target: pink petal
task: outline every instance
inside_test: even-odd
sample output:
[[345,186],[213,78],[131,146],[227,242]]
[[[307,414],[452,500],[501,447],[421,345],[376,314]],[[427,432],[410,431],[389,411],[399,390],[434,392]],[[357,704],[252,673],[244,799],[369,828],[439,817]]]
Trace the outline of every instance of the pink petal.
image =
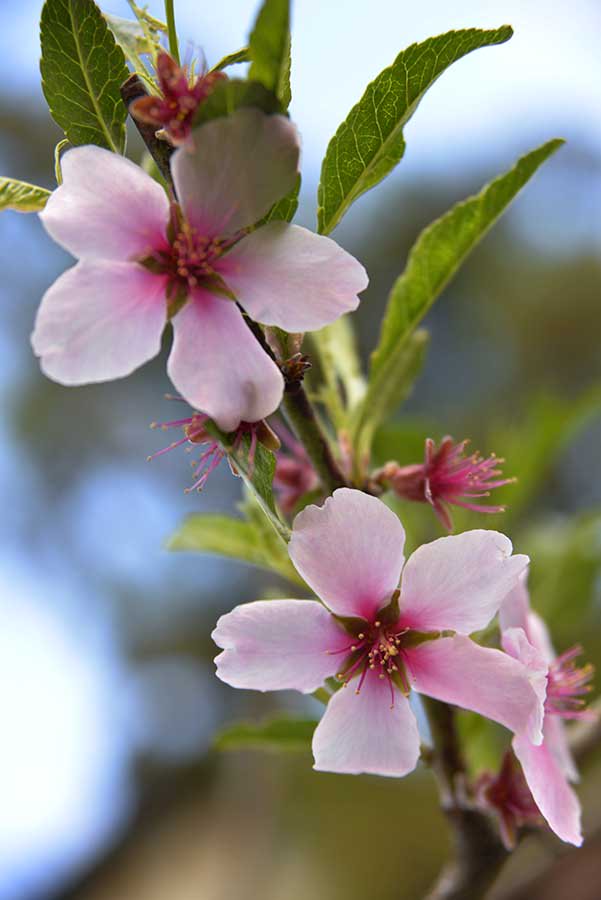
[[353,688],[354,682],[334,694],[314,734],[313,741],[314,766],[315,770],[352,774],[368,773],[386,776],[400,777],[414,770],[419,757],[420,741],[416,720],[407,700],[398,689],[394,689],[394,706],[391,710],[390,686],[386,680],[381,680],[373,673],[369,673],[358,696]]
[[511,628],[521,628],[528,636],[528,617],[530,610],[529,595],[527,585],[528,573],[526,569],[522,574],[516,584],[504,599],[499,611],[499,623],[502,631]]
[[517,734],[526,734],[530,740],[540,743],[542,737],[543,703],[544,699],[531,683],[529,671],[524,665],[507,654],[495,649],[481,647],[466,636],[457,636],[433,640],[406,651],[411,686],[420,693],[478,713],[502,724]]
[[401,592],[401,619],[403,624],[421,630],[454,630],[467,634],[485,627],[498,610],[503,599],[515,585],[520,573],[528,565],[528,557],[521,555],[511,556],[512,546],[508,538],[496,531],[474,530],[462,534],[444,537],[419,547],[408,560],[403,573]]
[[289,546],[289,554],[296,568],[315,593],[338,615],[372,619],[378,610],[388,603],[392,593],[397,587],[403,562],[404,530],[396,515],[379,500],[360,491],[340,487],[321,507],[313,505],[307,507],[294,519],[292,536]]
[[283,378],[277,366],[262,348],[246,324],[237,306],[230,300],[196,289],[189,301],[173,320],[174,340],[168,363],[168,372],[174,385],[191,406],[208,414],[225,431],[230,432],[236,429],[241,421],[254,422],[266,417],[277,409],[283,394]]
[[236,245],[224,259],[223,276],[243,306],[254,320],[265,324],[278,326],[290,332],[301,332],[320,329],[345,313],[357,308],[359,301],[357,294],[367,287],[368,277],[361,264],[329,238],[313,234],[306,229],[280,222],[273,222],[251,233]]
[[568,783],[549,747],[546,738],[542,745],[536,747],[523,738],[515,737],[512,744],[514,751],[522,766],[526,780],[536,803],[551,828],[562,840],[578,846],[582,844],[580,802]]
[[53,192],[40,218],[51,237],[77,258],[129,260],[146,255],[152,250],[166,246],[165,232],[169,216],[169,202],[164,190],[143,169],[118,154],[91,145],[74,148],[62,157],[63,184]]
[[542,655],[549,664],[555,659],[557,655],[551,641],[550,633],[544,621],[537,613],[530,611],[528,615],[528,625],[527,632],[529,639]]
[[149,272],[137,264],[114,261],[86,261],[79,263],[61,275],[47,291],[38,310],[32,341],[35,354],[41,358],[41,367],[47,376],[65,385],[75,385],[109,380],[125,376],[159,353],[166,316],[165,279]]
[[314,601],[292,600],[255,601],[241,605],[219,619],[212,636],[216,644],[225,649],[216,658],[218,678],[234,687],[261,690],[293,689],[306,693],[312,692],[322,685],[326,678],[334,675],[338,671],[343,654],[333,655],[327,652],[345,648],[350,642],[350,637],[322,605]]
[[230,234],[256,223],[273,205],[293,188],[298,173],[299,141],[297,131],[289,119],[279,115],[266,115],[258,109],[243,108],[226,117],[215,119],[195,130],[187,144],[176,151],[172,158],[171,167],[178,197],[189,219],[207,236]]
[[546,715],[544,723],[544,735],[545,745],[548,747],[561,771],[569,781],[577,783],[580,778],[569,744],[568,738],[564,723],[559,716],[553,715]]

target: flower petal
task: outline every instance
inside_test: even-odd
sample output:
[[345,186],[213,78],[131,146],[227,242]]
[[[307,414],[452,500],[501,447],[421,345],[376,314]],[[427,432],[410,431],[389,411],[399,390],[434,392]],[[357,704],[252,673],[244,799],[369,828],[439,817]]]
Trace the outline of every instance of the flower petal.
[[516,737],[512,743],[514,751],[521,764],[528,785],[536,803],[551,828],[562,840],[578,846],[582,844],[580,803],[575,793],[568,783],[546,741],[541,746],[535,746],[525,739]]
[[543,706],[544,698],[531,682],[529,669],[507,654],[495,649],[481,647],[464,635],[451,637],[433,640],[406,651],[411,686],[420,693],[478,713],[500,723],[515,733],[527,735],[531,741],[540,743],[542,736]]
[[178,197],[189,220],[207,236],[230,234],[256,223],[275,203],[292,189],[297,178],[299,154],[299,138],[295,127],[285,116],[267,115],[256,108],[241,108],[229,116],[215,119],[195,130],[188,143],[176,151],[171,160],[171,168]]
[[546,714],[543,730],[545,743],[549,750],[552,754],[562,772],[569,781],[576,783],[581,780],[570,748],[567,734],[564,723],[559,716]]
[[75,148],[64,154],[61,162],[63,182],[52,194],[40,216],[44,226],[53,239],[78,258],[128,260],[147,255],[150,251],[166,246],[165,233],[169,217],[169,202],[164,190],[143,169],[118,154],[90,145]]
[[293,689],[306,693],[316,690],[326,678],[335,675],[342,657],[327,652],[341,650],[350,643],[350,637],[323,606],[315,601],[291,600],[254,601],[239,606],[220,618],[212,635],[216,644],[225,649],[216,658],[218,678],[234,687],[261,690]]
[[295,567],[313,590],[336,614],[371,619],[380,608],[388,603],[392,593],[397,587],[403,562],[404,530],[396,515],[378,499],[356,490],[340,488],[319,507],[311,504],[294,519],[292,536],[289,546],[289,554]]
[[254,231],[237,244],[223,259],[223,277],[253,319],[264,324],[278,326],[290,332],[301,332],[320,329],[345,313],[357,308],[359,301],[357,294],[365,289],[368,283],[367,273],[361,264],[329,238],[314,234],[306,229],[282,222],[272,222]]
[[109,380],[125,376],[159,353],[166,316],[166,280],[149,272],[137,264],[104,260],[86,260],[79,263],[61,275],[47,291],[38,310],[32,341],[35,354],[41,358],[41,367],[47,376],[64,385],[75,385]]
[[283,378],[276,365],[262,348],[246,324],[237,306],[231,301],[200,290],[195,290],[187,303],[173,320],[174,340],[168,363],[168,373],[175,386],[191,406],[209,415],[225,431],[230,432],[236,429],[241,421],[255,422],[269,415],[277,409],[283,394]]
[[373,673],[369,673],[358,696],[351,686],[338,690],[331,699],[324,715],[314,733],[313,742],[314,766],[315,770],[352,774],[368,773],[389,776],[400,777],[412,771],[416,766],[420,750],[420,741],[416,720],[407,700],[398,689],[394,689],[394,705],[391,710],[390,686],[386,680],[381,680]]
[[515,585],[503,600],[499,612],[499,624],[502,631],[511,628],[522,628],[528,637],[528,617],[530,610],[529,595],[527,585],[528,573],[526,569],[522,574]]
[[528,564],[528,557],[521,555],[511,556],[512,546],[508,538],[495,531],[473,530],[462,534],[444,537],[419,547],[409,559],[403,572],[401,591],[401,620],[403,624],[421,630],[454,630],[467,634],[485,627],[498,610],[503,599],[515,585],[520,574]]

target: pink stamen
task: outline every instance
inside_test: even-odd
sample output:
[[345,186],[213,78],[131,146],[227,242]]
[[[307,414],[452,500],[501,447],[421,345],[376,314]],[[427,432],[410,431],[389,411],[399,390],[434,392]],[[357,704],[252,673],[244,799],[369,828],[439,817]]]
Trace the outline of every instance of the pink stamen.
[[594,668],[590,663],[580,667],[576,665],[575,661],[583,652],[581,646],[575,645],[556,658],[549,668],[547,687],[546,711],[566,719],[595,719],[595,714],[589,710],[585,709],[586,703],[585,696],[591,692],[592,688],[591,681],[594,674]]

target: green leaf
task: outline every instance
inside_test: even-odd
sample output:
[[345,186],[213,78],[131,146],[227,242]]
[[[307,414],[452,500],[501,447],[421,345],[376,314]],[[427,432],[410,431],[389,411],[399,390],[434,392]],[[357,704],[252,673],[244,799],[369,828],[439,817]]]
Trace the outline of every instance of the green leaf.
[[250,521],[214,513],[196,514],[188,517],[168,541],[167,548],[173,551],[189,551],[210,553],[242,561],[254,566],[274,572],[294,583],[304,586],[304,583],[290,562],[285,546],[274,533],[260,510],[266,528],[260,528],[256,520]]
[[158,41],[152,40],[139,21],[134,21],[104,13],[104,16],[117,42],[123,50],[125,55],[132,60],[136,60],[140,54],[148,53],[152,53],[156,48]]
[[288,108],[291,99],[290,80],[290,7],[289,0],[264,0],[251,33],[249,43],[249,51],[252,62],[248,77],[261,83],[278,97],[284,110]]
[[409,394],[424,362],[429,338],[428,332],[420,328],[406,340],[394,348],[389,357],[386,369],[386,378],[370,379],[367,392],[354,413],[351,424],[351,441],[356,451],[355,456],[358,461],[368,455],[375,429],[404,401]]
[[45,206],[51,191],[28,183],[0,176],[0,210],[9,209],[24,213],[41,211]]
[[236,79],[221,80],[216,84],[207,98],[199,107],[193,124],[197,126],[213,119],[229,115],[239,108],[246,107],[256,107],[269,114],[282,112],[282,107],[276,96],[259,82]]
[[423,317],[464,260],[542,163],[562,145],[562,140],[552,140],[519,159],[513,168],[484,187],[480,193],[459,203],[423,231],[410,251],[406,267],[393,286],[382,326],[379,344],[372,356],[370,384],[382,385],[388,377],[388,369],[400,344],[404,341]]
[[344,315],[331,324],[311,334],[311,340],[317,351],[320,367],[323,374],[324,383],[318,393],[318,398],[326,407],[337,430],[347,428],[349,413],[356,408],[365,395],[367,385],[362,370],[350,315]]
[[125,144],[125,121],[127,112],[120,95],[120,86],[129,75],[124,56],[100,10],[92,0],[45,0],[41,19],[41,61],[42,87],[52,115],[73,145],[94,144],[122,154]]
[[382,180],[401,160],[405,149],[403,127],[413,114],[426,91],[451,64],[475,49],[508,41],[513,32],[509,25],[493,30],[470,29],[450,32],[410,46],[399,54],[391,66],[382,71],[368,87],[360,101],[355,105],[330,142],[322,165],[321,180],[318,191],[318,231],[326,235],[336,226],[348,208],[359,196]]
[[220,71],[234,64],[250,62],[249,47],[244,47],[239,50],[225,56],[215,65],[210,70],[211,72]]
[[218,732],[213,742],[216,749],[223,750],[258,749],[263,750],[310,750],[313,733],[317,724],[317,720],[287,718],[279,718],[256,724],[243,722],[230,725]]

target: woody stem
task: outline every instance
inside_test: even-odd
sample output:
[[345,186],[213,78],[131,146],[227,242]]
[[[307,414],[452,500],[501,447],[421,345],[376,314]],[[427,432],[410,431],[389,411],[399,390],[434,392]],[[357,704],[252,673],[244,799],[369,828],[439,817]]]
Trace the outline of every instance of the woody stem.
[[441,806],[449,822],[453,834],[454,856],[444,867],[427,900],[480,900],[484,898],[499,874],[509,854],[503,845],[486,814],[474,807],[462,793],[462,783],[465,777],[465,764],[462,757],[454,710],[448,704],[424,698],[433,741],[432,767],[439,783]]

